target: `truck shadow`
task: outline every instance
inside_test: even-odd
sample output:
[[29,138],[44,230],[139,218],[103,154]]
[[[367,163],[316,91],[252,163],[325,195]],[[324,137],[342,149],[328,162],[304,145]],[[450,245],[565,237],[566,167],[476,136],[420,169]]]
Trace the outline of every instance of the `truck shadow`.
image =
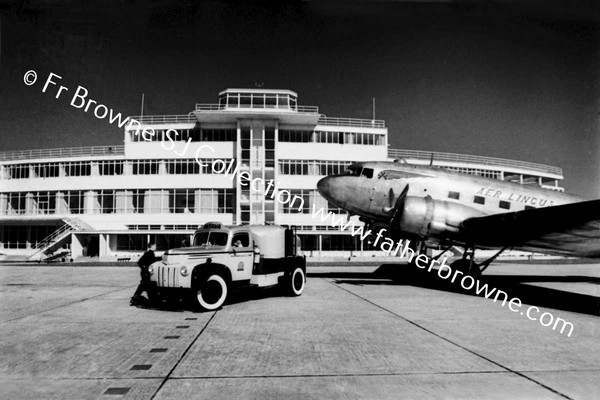
[[[497,275],[484,273],[481,280],[483,284],[487,284],[490,290],[494,288],[506,292],[508,296],[507,302],[512,298],[518,298],[525,304],[597,316],[600,315],[600,296],[547,287],[537,286],[538,283],[581,283],[597,285],[600,293],[600,278],[596,277],[575,275],[563,276],[533,275]],[[336,284],[363,285],[403,285],[483,297],[483,294],[477,295],[474,289],[467,291],[462,288],[458,280],[453,283],[448,279],[442,279],[433,271],[428,273],[406,265],[390,264],[383,264],[375,272],[341,272],[309,273],[307,277],[317,277],[334,279]],[[503,296],[500,296],[498,302],[502,302]],[[494,293],[489,298],[494,300]]]
[[[152,302],[143,296],[132,306],[140,308],[149,309],[172,312],[196,312],[194,313],[204,312],[195,302],[193,298],[189,297],[176,298],[165,298],[158,302]],[[279,297],[284,295],[279,287],[275,287],[255,288],[240,288],[232,289],[229,293],[226,301],[223,306],[231,305],[274,297]]]

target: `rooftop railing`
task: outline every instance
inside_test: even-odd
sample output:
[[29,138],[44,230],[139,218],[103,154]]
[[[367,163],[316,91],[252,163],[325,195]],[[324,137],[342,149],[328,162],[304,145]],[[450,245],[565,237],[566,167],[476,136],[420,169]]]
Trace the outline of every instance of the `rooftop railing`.
[[392,149],[388,149],[388,156],[391,158],[400,158],[426,160],[430,161],[433,155],[433,161],[463,162],[506,167],[512,167],[562,176],[563,174],[562,168],[553,166],[523,161],[514,160],[490,157],[450,153],[440,152],[434,152],[414,150]]
[[[178,115],[154,115],[136,116],[132,116],[131,118],[143,124],[158,124],[181,123],[193,123],[197,122],[197,118],[192,114]],[[138,127],[135,123],[130,125],[133,130],[138,128]],[[125,126],[128,127],[130,124],[129,123]]]
[[[275,110],[302,113],[305,114],[318,114],[318,107],[314,106],[302,106],[288,107],[281,106],[277,107],[268,105],[259,107],[258,106],[250,107],[250,104],[246,107],[235,107],[216,104],[196,104],[195,111],[231,111],[238,112],[248,110]],[[327,117],[321,114],[318,123],[319,125],[336,126],[361,127],[370,128],[385,128],[385,120],[377,120],[350,118],[337,118]],[[197,118],[191,113],[184,115],[160,115],[132,116],[131,118],[143,124],[158,124],[181,123],[193,123],[197,122]],[[139,127],[135,124],[131,124],[131,128],[136,129]]]
[[211,104],[204,104],[198,103],[195,107],[195,111],[222,111],[257,110],[279,110],[292,112],[318,114],[319,110],[317,106],[289,105],[247,104],[233,105]]
[[319,125],[340,126],[360,127],[373,128],[385,128],[385,120],[370,120],[366,119],[346,118],[334,118],[322,116],[318,122]]
[[115,145],[113,146],[93,146],[83,147],[61,148],[26,150],[0,152],[0,161],[21,160],[44,158],[57,158],[70,157],[93,156],[103,156],[124,155],[124,145]]

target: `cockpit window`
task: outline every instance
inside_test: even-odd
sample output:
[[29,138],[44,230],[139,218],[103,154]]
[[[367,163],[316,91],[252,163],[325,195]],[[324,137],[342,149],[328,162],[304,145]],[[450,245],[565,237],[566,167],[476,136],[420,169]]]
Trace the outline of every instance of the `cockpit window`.
[[373,178],[374,170],[370,168],[364,168],[359,166],[357,167],[350,167],[345,171],[345,175],[356,176],[364,176],[369,179]]
[[228,237],[228,235],[226,232],[204,231],[206,232],[201,232],[197,233],[194,237],[194,246],[226,246]]
[[370,168],[363,168],[362,171],[361,175],[364,176],[369,179],[373,178],[373,174],[374,170]]
[[362,169],[362,167],[350,167],[345,171],[345,175],[358,176],[360,176]]

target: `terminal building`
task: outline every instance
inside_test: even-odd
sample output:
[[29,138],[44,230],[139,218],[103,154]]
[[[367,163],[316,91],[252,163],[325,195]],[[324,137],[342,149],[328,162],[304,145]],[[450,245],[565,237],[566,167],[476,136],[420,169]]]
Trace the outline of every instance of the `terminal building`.
[[[388,131],[383,120],[325,117],[316,106],[299,106],[297,94],[289,90],[245,89],[228,89],[221,92],[216,104],[197,104],[192,112],[182,115],[155,115],[132,117],[124,127],[124,143],[106,146],[0,152],[0,253],[2,257],[40,259],[56,254],[74,258],[85,257],[125,258],[144,251],[148,240],[156,241],[159,250],[188,245],[194,230],[206,221],[220,221],[226,224],[276,224],[297,226],[306,256],[369,256],[379,253],[360,240],[312,216],[313,205],[343,216],[344,211],[330,204],[316,191],[316,184],[323,176],[342,173],[352,162],[402,159],[409,163],[437,166],[451,170],[559,190],[563,176],[561,168],[526,162],[486,157],[388,148]],[[301,205],[276,200],[285,191],[291,197],[302,199]],[[259,186],[252,190],[239,176],[243,173]],[[275,186],[267,185],[273,179]]]

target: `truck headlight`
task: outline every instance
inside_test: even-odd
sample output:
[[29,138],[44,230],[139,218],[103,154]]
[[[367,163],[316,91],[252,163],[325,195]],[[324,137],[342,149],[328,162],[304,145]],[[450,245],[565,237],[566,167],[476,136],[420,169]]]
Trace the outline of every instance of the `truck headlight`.
[[187,267],[185,266],[181,266],[180,270],[180,274],[183,276],[187,276],[189,272]]
[[154,272],[154,266],[152,265],[151,264],[148,268],[148,272],[152,275]]

